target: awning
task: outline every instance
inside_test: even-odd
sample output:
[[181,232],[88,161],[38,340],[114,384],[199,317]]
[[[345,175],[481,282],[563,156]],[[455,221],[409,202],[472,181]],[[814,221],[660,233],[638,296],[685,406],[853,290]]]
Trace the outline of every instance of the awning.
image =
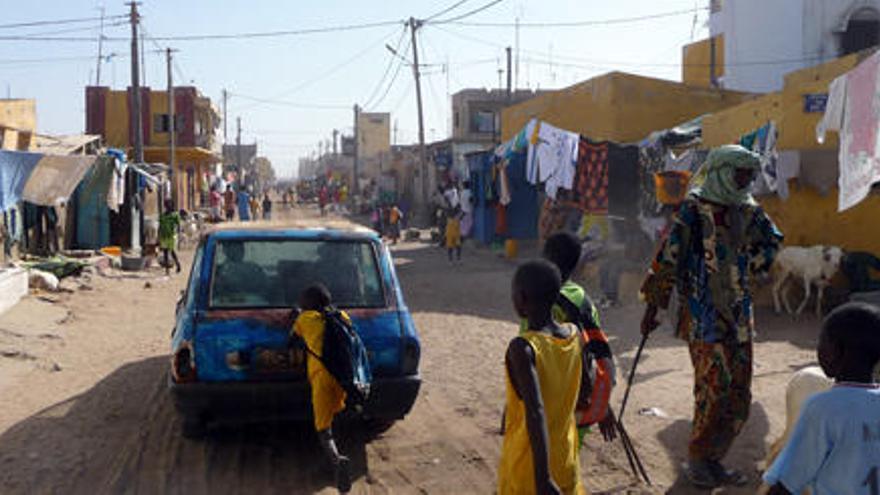
[[21,200],[44,206],[53,206],[57,201],[66,199],[71,195],[88,170],[94,163],[97,157],[92,155],[81,156],[49,155],[34,153],[11,151],[0,151],[0,210],[5,211]]
[[[194,162],[198,164],[208,164],[219,163],[223,158],[207,149],[199,147],[176,147],[175,153],[178,163],[183,161],[188,162]],[[170,149],[166,147],[153,146],[144,148],[144,159],[148,162],[157,162],[166,163],[170,162]]]

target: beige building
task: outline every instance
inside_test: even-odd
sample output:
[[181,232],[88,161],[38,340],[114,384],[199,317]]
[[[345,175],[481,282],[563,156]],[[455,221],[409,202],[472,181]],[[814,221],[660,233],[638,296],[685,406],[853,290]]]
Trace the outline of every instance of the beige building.
[[391,120],[390,113],[369,113],[363,112],[358,114],[358,149],[359,177],[366,179],[375,179],[389,168],[390,161],[391,137]]
[[34,99],[0,99],[0,149],[25,151],[30,150],[33,145],[36,128],[36,104]]

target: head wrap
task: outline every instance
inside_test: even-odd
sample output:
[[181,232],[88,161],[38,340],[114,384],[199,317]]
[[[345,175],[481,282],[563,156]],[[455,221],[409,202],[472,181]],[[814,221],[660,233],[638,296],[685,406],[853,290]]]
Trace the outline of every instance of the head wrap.
[[737,169],[748,169],[756,172],[760,172],[760,156],[739,145],[725,145],[713,149],[708,155],[706,161],[697,173],[692,181],[691,195],[716,203],[730,206],[756,204],[749,187],[739,188],[735,179]]

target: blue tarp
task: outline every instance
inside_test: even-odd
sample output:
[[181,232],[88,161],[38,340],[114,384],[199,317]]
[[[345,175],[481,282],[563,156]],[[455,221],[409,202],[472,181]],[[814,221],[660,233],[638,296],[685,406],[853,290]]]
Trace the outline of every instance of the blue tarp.
[[491,152],[466,154],[471,180],[471,186],[474,196],[474,221],[472,237],[483,244],[491,244],[495,236],[495,207],[488,201],[486,191],[490,187],[492,158]]
[[0,150],[0,211],[6,211],[16,205],[20,200],[28,179],[39,161],[44,156],[41,154],[24,152]]

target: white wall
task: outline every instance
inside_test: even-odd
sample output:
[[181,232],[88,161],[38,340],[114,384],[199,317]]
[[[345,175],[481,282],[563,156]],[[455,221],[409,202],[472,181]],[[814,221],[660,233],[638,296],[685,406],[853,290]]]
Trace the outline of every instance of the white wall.
[[807,56],[817,56],[819,63],[833,59],[839,56],[840,46],[840,38],[839,33],[846,29],[850,16],[854,13],[864,8],[873,8],[880,11],[880,0],[804,0],[804,51]]
[[[725,70],[720,82],[724,88],[756,92],[768,92],[782,89],[784,74],[813,64],[800,61],[803,57],[804,2],[809,0],[724,0],[722,10],[711,15],[710,30],[712,36],[724,34],[724,48]],[[838,3],[838,0],[817,0],[827,2]]]

